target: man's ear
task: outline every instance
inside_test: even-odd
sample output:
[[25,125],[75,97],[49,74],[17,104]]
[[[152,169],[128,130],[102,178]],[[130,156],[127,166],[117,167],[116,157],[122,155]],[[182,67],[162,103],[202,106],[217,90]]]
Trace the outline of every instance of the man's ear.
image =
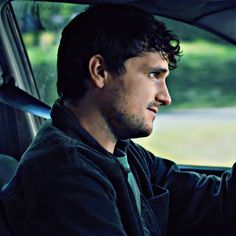
[[92,82],[96,87],[101,88],[104,86],[105,81],[107,74],[106,70],[105,69],[105,63],[103,58],[101,55],[97,54],[98,55],[95,55],[90,58],[88,66],[89,66],[89,70]]

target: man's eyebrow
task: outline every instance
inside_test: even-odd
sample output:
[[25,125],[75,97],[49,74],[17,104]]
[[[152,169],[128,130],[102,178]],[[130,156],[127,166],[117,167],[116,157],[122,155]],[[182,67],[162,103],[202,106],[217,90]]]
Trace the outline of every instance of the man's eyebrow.
[[162,67],[158,67],[160,66],[156,67],[149,67],[148,69],[151,71],[160,72],[165,73],[169,73],[169,69]]

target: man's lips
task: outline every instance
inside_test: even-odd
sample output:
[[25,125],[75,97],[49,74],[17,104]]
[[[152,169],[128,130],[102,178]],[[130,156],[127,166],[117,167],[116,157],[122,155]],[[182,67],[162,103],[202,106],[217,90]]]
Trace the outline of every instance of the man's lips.
[[156,114],[158,110],[158,108],[153,107],[149,107],[148,110],[149,110]]
[[150,102],[147,107],[148,110],[152,112],[156,115],[157,111],[158,113],[159,107],[160,106],[163,104],[160,102],[154,101],[156,102]]

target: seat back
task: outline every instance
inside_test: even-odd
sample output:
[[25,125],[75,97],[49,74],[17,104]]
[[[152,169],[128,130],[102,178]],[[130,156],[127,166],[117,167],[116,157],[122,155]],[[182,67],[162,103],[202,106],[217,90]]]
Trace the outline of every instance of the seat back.
[[3,203],[2,202],[1,200],[0,202],[0,235],[3,236],[15,236],[15,235],[10,227],[9,223],[8,222],[6,214]]
[[[7,155],[0,154],[0,189],[1,189],[3,185],[10,181],[13,176],[14,176],[16,169],[18,165],[18,161],[14,159],[14,158]],[[1,199],[0,197],[0,235],[3,236],[14,236],[14,234],[12,231],[8,222],[6,212],[3,204]]]
[[13,176],[14,176],[16,169],[18,165],[18,161],[14,159],[14,158],[7,155],[1,154],[0,155],[0,189],[1,189],[3,185],[10,181]]

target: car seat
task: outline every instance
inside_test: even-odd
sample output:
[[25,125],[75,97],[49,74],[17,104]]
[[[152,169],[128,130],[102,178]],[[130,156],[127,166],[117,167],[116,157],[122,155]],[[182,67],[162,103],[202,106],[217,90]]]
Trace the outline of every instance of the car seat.
[[2,202],[1,200],[0,203],[0,235],[3,236],[13,236],[15,235],[12,230],[8,222],[6,214],[3,203]]
[[[1,189],[3,185],[10,181],[14,174],[18,165],[18,161],[16,160],[12,157],[7,155],[1,154],[0,155],[0,189]],[[2,202],[0,198],[0,235],[3,236],[14,236],[14,234],[11,229],[9,224],[7,218],[3,203]]]
[[0,190],[4,184],[10,181],[13,176],[14,176],[16,169],[18,165],[18,161],[12,157],[4,154],[0,154]]

